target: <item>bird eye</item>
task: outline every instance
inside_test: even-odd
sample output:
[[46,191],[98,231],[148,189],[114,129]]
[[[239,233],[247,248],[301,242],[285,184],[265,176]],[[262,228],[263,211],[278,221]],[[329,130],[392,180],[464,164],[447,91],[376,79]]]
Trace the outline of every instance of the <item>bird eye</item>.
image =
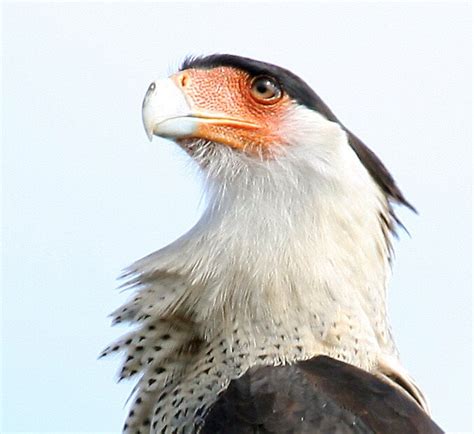
[[274,102],[280,98],[282,94],[281,88],[277,82],[274,79],[264,76],[254,78],[251,83],[251,94],[257,101],[262,102]]

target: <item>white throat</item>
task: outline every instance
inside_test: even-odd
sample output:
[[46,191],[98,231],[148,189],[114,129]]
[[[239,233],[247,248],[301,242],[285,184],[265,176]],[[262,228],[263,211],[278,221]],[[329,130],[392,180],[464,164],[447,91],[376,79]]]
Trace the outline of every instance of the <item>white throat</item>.
[[386,310],[386,284],[390,269],[390,211],[388,201],[351,148],[341,127],[312,112],[295,109],[296,117],[288,123],[296,128],[286,133],[291,139],[270,158],[259,159],[213,143],[182,143],[202,167],[207,180],[209,205],[199,222],[187,233],[170,245],[133,264],[128,271],[129,284],[138,288],[132,298],[112,314],[115,323],[129,321],[137,327],[103,351],[103,355],[119,351],[127,352],[120,375],[124,378],[139,375],[135,396],[126,424],[128,434],[147,420],[161,427],[194,427],[194,414],[204,414],[231,380],[242,375],[252,366],[290,363],[323,354],[351,363],[385,378],[397,387],[401,384],[426,408],[422,394],[400,365],[388,322]]
[[[272,333],[279,328],[322,322],[316,329],[331,341],[329,324],[339,323],[349,316],[358,333],[370,340],[372,346],[394,352],[386,317],[385,293],[389,264],[388,230],[380,218],[389,219],[386,199],[348,144],[346,135],[338,124],[329,121],[312,112],[307,123],[300,124],[298,131],[288,132],[296,143],[289,143],[275,158],[259,160],[221,145],[198,143],[193,156],[204,167],[207,180],[209,205],[198,224],[177,241],[133,265],[133,272],[147,281],[162,273],[181,275],[187,289],[171,300],[165,310],[190,318],[201,327],[204,336],[210,337],[236,322],[257,335],[265,328]],[[338,337],[346,332],[338,329],[334,332]],[[305,113],[298,113],[298,119],[304,118]]]

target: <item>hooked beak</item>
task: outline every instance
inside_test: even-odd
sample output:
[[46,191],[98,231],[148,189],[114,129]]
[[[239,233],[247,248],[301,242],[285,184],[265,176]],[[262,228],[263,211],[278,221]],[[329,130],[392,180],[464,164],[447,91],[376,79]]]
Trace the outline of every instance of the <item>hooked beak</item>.
[[171,79],[165,79],[152,82],[148,89],[143,101],[142,110],[142,117],[145,130],[150,142],[155,135],[167,138],[178,138],[187,137],[193,134],[197,128],[196,120],[192,116],[192,111],[183,93]]
[[212,128],[222,126],[251,130],[258,129],[258,125],[238,119],[230,118],[222,114],[206,113],[194,108],[188,100],[184,92],[172,79],[168,78],[151,83],[145,95],[142,107],[142,117],[145,130],[150,142],[154,135],[175,140],[190,138],[203,138],[209,140],[218,140],[222,138],[216,135]]

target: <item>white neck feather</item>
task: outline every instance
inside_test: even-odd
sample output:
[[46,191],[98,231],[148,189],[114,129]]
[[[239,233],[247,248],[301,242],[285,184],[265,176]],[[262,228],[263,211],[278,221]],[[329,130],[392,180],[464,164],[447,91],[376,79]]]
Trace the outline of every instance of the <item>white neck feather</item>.
[[103,351],[103,355],[120,350],[127,352],[120,376],[124,378],[140,373],[134,403],[127,419],[125,433],[134,432],[147,420],[161,429],[194,428],[196,412],[205,413],[228,383],[256,365],[289,363],[323,354],[348,362],[381,376],[396,387],[401,385],[427,409],[423,395],[400,365],[386,315],[386,283],[389,272],[390,232],[386,222],[391,218],[387,199],[372,179],[348,143],[346,135],[339,125],[328,121],[314,112],[296,107],[289,123],[292,129],[278,132],[286,139],[270,158],[256,158],[213,143],[182,143],[204,169],[209,204],[198,224],[174,243],[132,265],[130,284],[139,286],[133,297],[113,314],[114,322],[131,321],[137,327]]
[[166,306],[168,310],[190,318],[201,326],[205,335],[210,336],[226,327],[226,320],[231,319],[251,329],[269,328],[273,330],[283,324],[293,326],[311,323],[316,318],[330,324],[342,315],[352,316],[374,343],[389,352],[395,352],[386,318],[385,295],[387,277],[390,272],[388,230],[382,225],[381,214],[389,221],[387,200],[348,144],[346,134],[338,125],[309,110],[294,111],[297,121],[287,123],[299,128],[285,133],[293,139],[276,151],[273,159],[258,159],[221,145],[197,143],[192,151],[194,159],[205,168],[209,205],[198,224],[174,243],[134,264],[132,271],[145,278],[161,273],[175,273],[181,275],[190,288]]

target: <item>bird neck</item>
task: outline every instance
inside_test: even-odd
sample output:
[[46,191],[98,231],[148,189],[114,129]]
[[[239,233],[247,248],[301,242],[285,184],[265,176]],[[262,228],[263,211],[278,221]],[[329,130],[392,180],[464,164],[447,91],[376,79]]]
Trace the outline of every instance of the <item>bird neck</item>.
[[342,337],[366,339],[365,347],[384,348],[390,353],[395,351],[386,317],[386,284],[389,271],[389,232],[385,222],[390,221],[387,201],[348,146],[340,159],[342,166],[329,173],[310,161],[262,161],[258,166],[244,165],[236,172],[234,163],[231,176],[225,173],[225,163],[221,161],[220,182],[210,182],[208,207],[197,225],[174,243],[138,263],[135,268],[140,275],[159,272],[179,275],[188,289],[168,305],[173,312],[192,319],[201,328],[203,336],[223,335],[228,328],[230,334],[237,324],[248,331],[249,336],[263,336],[268,330],[271,336],[277,329],[284,333],[296,327],[309,327],[307,335],[324,339],[327,346],[349,347]]

